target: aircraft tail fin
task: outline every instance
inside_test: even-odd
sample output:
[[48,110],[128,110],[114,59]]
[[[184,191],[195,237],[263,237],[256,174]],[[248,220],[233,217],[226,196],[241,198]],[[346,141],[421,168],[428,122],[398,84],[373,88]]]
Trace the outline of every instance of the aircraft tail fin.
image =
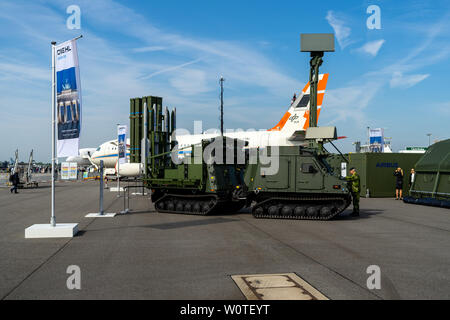
[[[293,133],[299,130],[306,130],[309,126],[309,118],[310,84],[308,82],[300,93],[293,102],[286,113],[283,116],[277,125],[267,131],[281,131],[289,133]],[[329,74],[320,74],[317,91],[317,120],[319,117]]]

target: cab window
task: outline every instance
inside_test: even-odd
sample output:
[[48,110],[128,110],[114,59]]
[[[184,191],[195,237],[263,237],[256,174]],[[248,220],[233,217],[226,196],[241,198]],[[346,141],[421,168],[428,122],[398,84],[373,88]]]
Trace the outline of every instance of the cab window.
[[316,173],[317,171],[317,170],[314,165],[315,164],[309,163],[302,163],[301,168],[302,173]]

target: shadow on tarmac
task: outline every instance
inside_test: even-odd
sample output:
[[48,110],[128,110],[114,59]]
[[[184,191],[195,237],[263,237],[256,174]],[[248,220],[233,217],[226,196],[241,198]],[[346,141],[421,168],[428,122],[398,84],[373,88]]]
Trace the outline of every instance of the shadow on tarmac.
[[143,226],[143,227],[152,228],[163,230],[182,228],[194,226],[207,225],[222,223],[238,221],[239,220],[233,219],[229,219],[218,217],[217,218],[209,219],[204,219],[188,221],[180,221],[171,223],[167,223],[152,225]]
[[371,218],[372,215],[376,215],[381,214],[386,210],[378,209],[360,209],[360,215],[355,217],[351,215],[351,211],[347,210],[342,213],[333,219],[331,220],[338,221],[344,221],[353,220],[366,219]]
[[228,219],[220,217],[214,218],[206,218],[201,219],[186,221],[180,221],[171,223],[167,223],[146,225],[140,225],[120,227],[116,227],[100,229],[80,230],[75,237],[82,236],[87,232],[95,232],[102,231],[119,229],[140,228],[150,228],[162,230],[166,230],[182,228],[197,226],[217,224],[222,223],[240,221],[235,219]]

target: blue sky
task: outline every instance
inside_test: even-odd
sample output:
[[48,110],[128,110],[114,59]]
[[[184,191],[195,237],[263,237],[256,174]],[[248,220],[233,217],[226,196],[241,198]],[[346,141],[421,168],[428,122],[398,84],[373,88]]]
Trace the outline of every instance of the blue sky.
[[[334,32],[336,36],[336,52],[326,54],[320,71],[330,74],[319,125],[337,125],[339,134],[349,137],[337,143],[344,152],[353,151],[352,141],[366,141],[366,127],[383,127],[395,150],[410,146],[428,145],[427,133],[432,133],[432,139],[450,139],[450,102],[448,75],[450,71],[450,4],[446,1],[162,1],[120,1],[102,0],[80,1],[2,1],[0,5],[0,110],[0,133],[3,137],[0,150],[0,159],[9,159],[18,147],[21,160],[27,160],[29,150],[34,149],[36,160],[50,161],[51,66],[50,41],[62,42],[83,33],[83,38],[78,41],[83,107],[82,147],[94,147],[115,136],[117,122],[128,124],[129,98],[147,95],[163,96],[165,105],[177,108],[177,126],[192,129],[194,120],[202,120],[204,129],[219,127],[219,78],[222,74],[225,79],[225,128],[258,129],[269,128],[277,123],[287,109],[293,93],[302,89],[308,78],[309,56],[299,51],[299,33]],[[68,30],[66,8],[74,3],[81,8],[81,30]],[[366,25],[368,5],[378,5],[381,10],[381,30],[369,30]]]

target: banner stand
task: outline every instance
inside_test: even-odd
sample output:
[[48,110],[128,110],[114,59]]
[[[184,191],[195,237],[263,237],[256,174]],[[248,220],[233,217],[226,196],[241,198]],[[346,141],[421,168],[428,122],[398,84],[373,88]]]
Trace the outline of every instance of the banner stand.
[[117,197],[121,197],[120,192],[124,191],[124,187],[120,187],[120,164],[122,164],[126,163],[126,147],[127,137],[126,139],[127,131],[127,126],[125,125],[117,124],[117,130],[118,142],[117,146],[118,152],[117,157],[118,155],[117,162],[117,170],[116,174],[117,180],[117,187],[111,187],[110,190],[112,192],[118,192]]
[[115,213],[104,213],[103,206],[103,189],[104,191],[103,182],[103,160],[101,160],[100,163],[100,184],[99,182],[100,187],[99,206],[99,212],[97,213],[90,213],[85,216],[85,217],[89,218],[106,217],[113,217],[117,214]]
[[[35,224],[25,229],[25,238],[57,238],[74,237],[78,232],[78,223],[56,223],[55,208],[55,170],[56,152],[55,148],[56,146],[55,127],[56,123],[55,112],[56,107],[55,103],[56,97],[56,77],[55,54],[56,41],[51,43],[52,55],[52,122],[52,174],[51,197],[51,215],[50,224]],[[73,40],[81,39],[81,35]]]

